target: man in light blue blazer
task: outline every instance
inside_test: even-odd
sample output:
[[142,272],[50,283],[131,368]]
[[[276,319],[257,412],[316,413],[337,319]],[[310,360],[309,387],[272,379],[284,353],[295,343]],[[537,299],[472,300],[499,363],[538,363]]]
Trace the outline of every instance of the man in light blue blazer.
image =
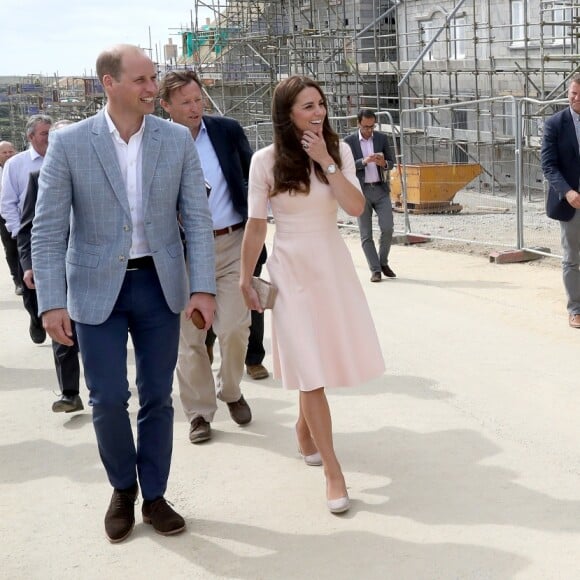
[[[186,522],[164,499],[171,460],[173,428],[172,383],[177,357],[180,311],[185,310],[188,319],[196,309],[204,317],[206,329],[212,325],[215,308],[215,280],[212,225],[200,162],[188,129],[152,116],[158,90],[155,66],[140,48],[121,44],[101,53],[96,62],[97,73],[107,96],[107,106],[95,116],[53,134],[39,179],[39,192],[32,232],[32,263],[42,321],[51,338],[63,344],[72,344],[71,319],[75,321],[100,455],[114,491],[105,519],[105,529],[110,542],[123,541],[134,527],[134,503],[141,485],[143,521],[165,536],[183,531]],[[133,437],[128,411],[127,338],[130,333],[134,347],[139,404],[136,444]],[[178,215],[189,249],[189,281],[179,232]]]

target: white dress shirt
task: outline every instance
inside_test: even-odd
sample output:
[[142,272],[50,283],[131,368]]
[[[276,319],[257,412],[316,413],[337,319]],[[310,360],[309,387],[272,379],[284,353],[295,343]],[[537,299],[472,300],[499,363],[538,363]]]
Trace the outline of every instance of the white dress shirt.
[[5,162],[2,178],[0,209],[0,213],[6,222],[6,226],[13,238],[17,235],[20,228],[22,209],[28,185],[30,173],[41,169],[43,159],[31,145],[27,150],[13,156]]
[[152,254],[145,235],[143,210],[142,187],[142,146],[145,123],[145,117],[138,132],[131,136],[128,143],[123,140],[106,108],[105,117],[111,134],[125,187],[130,208],[132,224],[132,243],[129,256],[131,259]]
[[243,217],[235,210],[230,192],[221,167],[219,159],[216,153],[203,121],[199,131],[195,139],[196,146],[201,163],[205,179],[211,187],[211,192],[208,200],[213,222],[213,226],[215,230],[232,226],[243,221]]
[[[377,183],[381,180],[377,165],[374,162],[365,164],[365,183]],[[359,129],[359,139],[362,153],[364,158],[374,154],[373,135],[369,139],[365,139],[362,135]]]

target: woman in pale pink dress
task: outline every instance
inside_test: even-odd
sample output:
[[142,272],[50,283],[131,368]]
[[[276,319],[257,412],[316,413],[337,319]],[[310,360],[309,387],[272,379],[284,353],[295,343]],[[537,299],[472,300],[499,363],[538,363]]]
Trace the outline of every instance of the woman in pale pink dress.
[[274,92],[272,108],[274,144],[253,154],[250,171],[248,201],[249,216],[244,235],[240,286],[249,309],[262,311],[258,296],[251,286],[251,276],[266,236],[268,204],[270,204],[276,226],[273,251],[267,263],[270,279],[279,288],[272,314],[272,346],[275,378],[282,378],[284,388],[300,390],[299,410],[296,432],[299,450],[308,465],[324,465],[327,505],[332,513],[344,513],[350,506],[345,480],[333,447],[332,424],[325,388],[355,385],[381,375],[384,371],[384,362],[372,318],[349,252],[337,228],[337,207],[356,217],[363,211],[365,202],[355,172],[355,165],[349,146],[341,142],[328,121],[325,95],[317,82],[305,77],[293,76],[279,83]]

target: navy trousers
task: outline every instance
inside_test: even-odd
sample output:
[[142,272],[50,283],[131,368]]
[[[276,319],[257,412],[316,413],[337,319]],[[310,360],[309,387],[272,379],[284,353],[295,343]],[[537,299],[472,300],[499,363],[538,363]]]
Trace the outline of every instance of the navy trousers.
[[[127,272],[115,306],[109,318],[101,325],[88,325],[77,322],[76,327],[86,380],[90,395],[89,402],[93,409],[93,422],[101,458],[112,486],[117,489],[126,489],[134,485],[138,477],[144,500],[153,500],[164,495],[171,463],[173,431],[172,381],[177,359],[179,332],[179,315],[172,312],[167,306],[155,269],[151,268]],[[136,383],[139,400],[139,410],[137,416],[137,440],[135,444],[128,409],[130,395],[127,374],[127,342],[129,333],[135,350]]]

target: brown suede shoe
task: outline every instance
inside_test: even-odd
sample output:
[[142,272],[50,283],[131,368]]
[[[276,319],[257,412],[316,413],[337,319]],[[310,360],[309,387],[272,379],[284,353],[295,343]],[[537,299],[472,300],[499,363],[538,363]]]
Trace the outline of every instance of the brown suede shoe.
[[373,272],[370,279],[371,282],[380,282],[381,280],[381,273],[379,272]]
[[156,532],[162,535],[172,535],[182,532],[186,526],[185,521],[167,502],[163,497],[150,501],[144,501],[142,507],[142,514],[144,523],[152,525]]
[[199,416],[194,418],[191,422],[189,434],[190,441],[195,444],[204,442],[211,438],[211,427],[210,423],[206,421],[203,417]]
[[136,482],[133,487],[123,490],[114,489],[112,497],[104,520],[106,533],[108,538],[111,543],[117,543],[123,541],[130,535],[135,523],[134,506],[137,496],[138,490],[138,486]]
[[231,417],[239,425],[244,425],[250,423],[252,419],[252,415],[251,410],[249,406],[242,395],[238,401],[230,403],[227,403]]
[[259,380],[267,378],[269,374],[268,370],[261,364],[254,365],[246,365],[246,370],[248,375],[254,380]]
[[569,317],[569,323],[570,327],[580,329],[580,314],[571,314]]
[[386,277],[390,278],[394,278],[397,276],[396,275],[392,269],[387,265],[383,266],[381,266],[382,272]]

